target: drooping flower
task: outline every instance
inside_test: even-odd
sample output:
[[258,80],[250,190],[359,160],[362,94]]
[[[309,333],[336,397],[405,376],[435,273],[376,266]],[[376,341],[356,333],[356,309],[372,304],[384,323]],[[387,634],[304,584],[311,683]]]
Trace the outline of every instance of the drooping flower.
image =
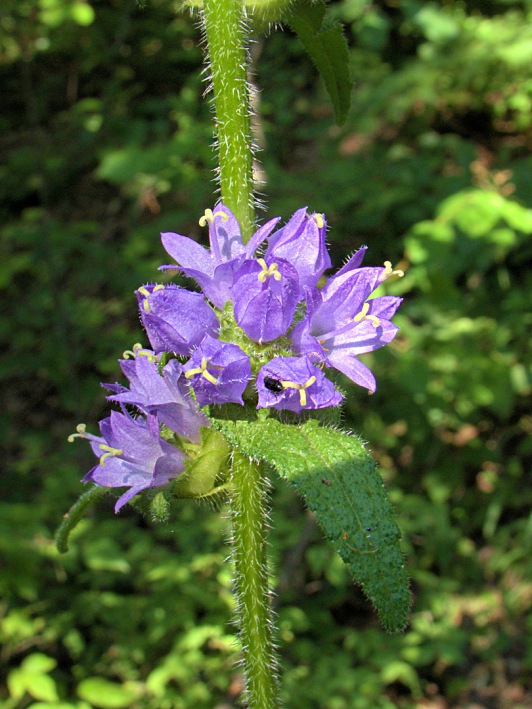
[[280,229],[270,236],[265,256],[266,260],[276,260],[281,258],[289,262],[296,268],[301,286],[316,286],[320,278],[327,269],[331,267],[331,260],[325,243],[326,223],[323,215],[316,213],[309,215],[306,208],[302,208],[294,213],[290,220]]
[[198,345],[206,334],[216,336],[219,329],[219,322],[214,312],[205,300],[202,294],[189,291],[174,284],[166,285],[149,285],[141,287],[136,291],[139,305],[141,320],[146,330],[151,344],[155,353],[172,352],[182,355],[189,355],[193,348]]
[[164,485],[171,479],[181,474],[184,470],[183,453],[160,437],[159,432],[159,424],[155,416],[149,414],[146,418],[135,419],[127,414],[113,411],[109,417],[100,421],[101,437],[86,433],[84,423],[78,426],[78,432],[69,437],[69,442],[78,437],[89,440],[94,453],[99,459],[99,463],[84,476],[83,482],[92,481],[103,487],[126,487],[130,488],[118,500],[115,506],[115,512],[119,511],[130,499],[143,490]]
[[[234,275],[245,259],[251,259],[257,248],[271,232],[280,218],[274,218],[258,229],[247,245],[243,244],[239,225],[233,214],[223,203],[219,203],[214,210],[207,209],[200,221],[201,226],[209,225],[210,250],[206,249],[190,238],[179,234],[168,232],[161,235],[164,248],[176,261],[180,270],[197,281],[207,298],[217,307],[222,309],[227,301],[231,299],[231,287],[233,283]],[[175,269],[176,265],[164,265],[162,269]]]
[[285,333],[291,324],[301,293],[296,269],[287,261],[283,259],[269,260],[260,258],[255,260],[246,260],[236,273],[233,288],[234,310],[236,321],[250,339],[260,343],[273,341]]
[[207,335],[192,355],[190,359],[185,366],[185,377],[190,380],[200,406],[211,404],[220,404],[232,402],[244,405],[242,395],[250,379],[251,373],[250,357],[237,345],[220,341]]
[[200,428],[210,426],[209,419],[198,409],[198,405],[191,396],[182,365],[173,358],[159,371],[159,357],[153,352],[136,345],[131,352],[123,354],[129,358],[119,360],[122,371],[130,382],[130,389],[117,385],[104,385],[115,392],[112,396],[106,397],[111,401],[133,405],[145,413],[156,415],[158,420],[180,436],[194,443],[200,443]]
[[321,370],[312,363],[308,356],[300,357],[275,357],[267,364],[262,367],[258,375],[256,384],[259,396],[257,408],[274,408],[295,411],[298,415],[304,410],[317,409],[339,405],[343,397],[334,387],[333,383],[327,378]]
[[300,354],[306,353],[315,362],[321,362],[342,372],[356,383],[372,391],[376,390],[376,380],[369,368],[358,360],[358,355],[378,349],[392,341],[399,329],[390,321],[403,299],[386,295],[368,299],[382,282],[392,274],[403,275],[400,271],[393,272],[388,261],[384,267],[358,268],[364,255],[361,248],[338,274],[330,278],[323,290],[309,289],[306,296],[307,314],[294,328],[291,334],[294,350]]

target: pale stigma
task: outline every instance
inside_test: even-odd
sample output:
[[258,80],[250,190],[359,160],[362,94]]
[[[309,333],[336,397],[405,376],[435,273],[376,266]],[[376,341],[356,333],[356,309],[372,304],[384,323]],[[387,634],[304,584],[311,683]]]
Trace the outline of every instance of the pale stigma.
[[228,215],[221,211],[214,212],[210,209],[206,209],[204,214],[199,220],[199,225],[203,227],[207,225],[207,223],[212,223],[217,216],[221,216],[223,221],[228,221]]
[[189,370],[185,373],[185,378],[190,379],[197,374],[199,374],[212,384],[215,385],[218,383],[218,379],[208,372],[207,368],[208,364],[206,358],[202,356],[201,366],[197,368],[193,368]]
[[352,319],[356,322],[360,322],[365,319],[367,319],[371,321],[375,327],[380,326],[381,322],[379,318],[374,315],[368,314],[369,308],[370,306],[368,302],[365,302],[361,311]]
[[306,389],[316,382],[316,376],[313,375],[308,379],[306,383],[302,385],[298,383],[285,380],[281,381],[283,388],[293,388],[299,391],[300,403],[301,407],[305,407],[307,403],[307,396]]
[[258,280],[263,283],[265,282],[268,277],[273,276],[275,280],[280,281],[283,275],[278,271],[278,263],[273,263],[268,267],[264,259],[262,258],[257,259],[259,264],[262,268],[262,271],[258,275]]
[[100,443],[99,447],[101,450],[106,451],[100,458],[100,466],[104,466],[107,458],[121,455],[123,452],[123,450],[110,447],[106,444]]

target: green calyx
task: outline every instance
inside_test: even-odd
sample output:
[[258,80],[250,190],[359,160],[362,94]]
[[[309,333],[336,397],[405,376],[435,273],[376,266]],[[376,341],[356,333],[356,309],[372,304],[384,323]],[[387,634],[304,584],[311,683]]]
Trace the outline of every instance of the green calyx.
[[221,494],[227,489],[228,463],[231,450],[225,438],[216,430],[204,428],[201,431],[201,444],[187,446],[188,458],[185,463],[185,470],[177,479],[173,488],[173,495],[178,498],[206,498]]

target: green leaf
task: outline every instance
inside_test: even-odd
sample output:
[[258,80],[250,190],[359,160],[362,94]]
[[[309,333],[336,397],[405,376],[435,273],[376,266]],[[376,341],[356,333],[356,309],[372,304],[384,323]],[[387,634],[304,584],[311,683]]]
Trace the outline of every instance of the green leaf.
[[228,440],[244,454],[258,460],[264,460],[274,467],[280,476],[294,484],[316,516],[327,537],[331,541],[357,581],[374,604],[386,629],[394,633],[402,630],[406,624],[410,601],[409,597],[408,578],[399,544],[400,533],[393,519],[390,505],[374,461],[360,439],[339,430],[322,427],[312,420],[298,426],[284,424],[272,419],[254,422],[216,420],[215,424]]
[[25,672],[40,674],[46,673],[51,671],[57,666],[57,660],[42,653],[34,653],[26,657],[23,661],[21,665]]
[[34,653],[23,660],[20,667],[13,670],[8,674],[7,680],[10,696],[14,699],[18,701],[27,693],[36,699],[48,702],[56,702],[58,698],[57,688],[54,679],[46,674],[55,668],[56,664],[55,659],[41,653]]
[[7,676],[7,685],[10,697],[16,701],[19,701],[24,695],[26,691],[26,674],[19,668],[15,668],[9,672]]
[[38,700],[50,702],[57,702],[59,697],[58,696],[56,684],[53,678],[45,674],[36,674],[28,673],[25,678],[26,690],[31,696]]
[[316,66],[324,81],[333,105],[336,123],[341,126],[345,121],[350,107],[352,83],[349,68],[349,53],[347,43],[343,34],[342,24],[325,17],[325,0],[314,3],[298,3],[287,19],[288,24],[297,35]]
[[[53,709],[93,709],[88,703],[82,702],[64,702],[54,701],[53,705]],[[36,702],[29,705],[29,709],[51,709],[51,704],[48,702]]]
[[140,692],[138,688],[133,686],[129,687],[120,685],[99,677],[92,677],[84,680],[78,685],[77,692],[80,697],[88,702],[95,707],[100,707],[104,709],[119,709],[131,706],[134,701],[138,698]]

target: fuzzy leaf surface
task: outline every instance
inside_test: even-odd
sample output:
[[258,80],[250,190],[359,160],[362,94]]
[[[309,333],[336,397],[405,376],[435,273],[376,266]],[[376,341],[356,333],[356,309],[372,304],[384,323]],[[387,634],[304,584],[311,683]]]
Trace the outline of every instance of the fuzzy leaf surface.
[[384,627],[391,632],[399,632],[406,625],[410,601],[408,577],[399,544],[400,536],[383,484],[373,459],[360,439],[340,430],[322,427],[315,421],[311,420],[301,425],[290,425],[270,419],[257,422],[217,420],[213,422],[232,445],[251,458],[266,461],[284,478],[294,485],[316,517],[326,536],[333,544],[355,579],[376,607]]

